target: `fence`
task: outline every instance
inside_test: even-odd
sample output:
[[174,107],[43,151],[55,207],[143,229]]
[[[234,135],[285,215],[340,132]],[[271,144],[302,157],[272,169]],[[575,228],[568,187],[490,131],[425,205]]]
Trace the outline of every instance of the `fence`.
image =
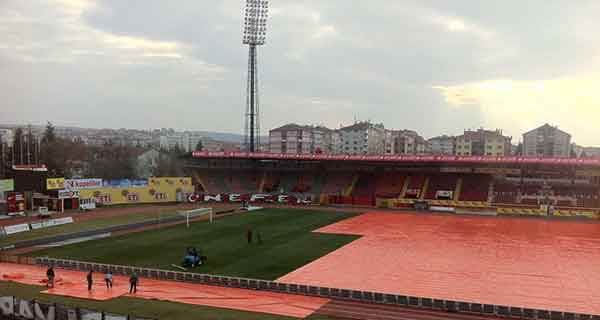
[[93,263],[70,260],[47,258],[35,258],[35,264],[46,265],[53,265],[60,268],[83,271],[93,270],[100,272],[110,270],[114,274],[129,275],[135,272],[141,277],[165,280],[179,281],[236,288],[270,291],[280,293],[304,295],[361,302],[395,305],[441,311],[447,311],[483,315],[492,315],[504,317],[516,317],[526,319],[553,320],[600,320],[600,315],[592,315],[564,312],[553,310],[542,310],[513,306],[507,306],[448,300],[384,293],[304,285],[300,284],[292,284],[263,280],[173,271],[128,266]]
[[28,300],[10,296],[0,296],[0,319],[11,319],[18,320],[22,319],[61,320],[153,320],[150,318],[146,318],[127,315],[121,315],[112,313],[81,308],[73,308],[62,305],[42,302],[34,300]]

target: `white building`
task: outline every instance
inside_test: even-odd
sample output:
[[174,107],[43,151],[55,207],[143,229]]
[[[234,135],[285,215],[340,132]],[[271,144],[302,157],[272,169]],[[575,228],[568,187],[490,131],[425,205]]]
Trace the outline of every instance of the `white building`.
[[512,137],[504,136],[501,130],[498,129],[494,131],[490,130],[479,129],[475,131],[469,130],[465,130],[463,135],[457,136],[455,142],[455,154],[461,156],[507,156],[511,154],[512,144],[511,145]]
[[368,154],[385,154],[385,129],[383,124],[373,124],[369,122],[359,122],[350,126],[339,128],[341,147],[342,153],[355,155]]
[[546,124],[523,134],[523,155],[527,156],[546,157],[569,157],[571,154],[571,135],[555,127]]
[[14,134],[12,129],[0,129],[0,142],[8,145],[12,145],[13,143],[14,138]]
[[428,142],[421,136],[416,132],[412,130],[392,130],[393,144],[393,154],[406,154],[410,155],[425,154],[428,148]]
[[294,124],[292,123],[270,130],[269,135],[269,151],[272,153],[295,154],[330,153],[336,153],[339,138],[339,134],[327,128],[319,126],[310,126]]
[[171,150],[178,146],[182,150],[186,152],[190,152],[194,151],[198,143],[203,140],[203,136],[198,133],[194,132],[184,132],[182,133],[176,133],[165,135],[160,135],[159,145],[161,149]]
[[428,139],[429,147],[429,152],[433,154],[442,155],[453,155],[455,151],[455,138],[451,136],[443,135],[441,136],[435,137]]

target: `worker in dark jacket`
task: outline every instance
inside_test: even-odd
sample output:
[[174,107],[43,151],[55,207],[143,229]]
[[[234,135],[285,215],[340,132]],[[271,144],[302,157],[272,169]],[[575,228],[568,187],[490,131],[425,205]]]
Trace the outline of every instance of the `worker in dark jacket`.
[[53,288],[54,286],[54,284],[55,274],[52,266],[51,266],[47,269],[47,273],[46,273],[48,281],[47,282],[47,287]]
[[86,277],[88,289],[88,291],[90,291],[92,290],[93,278],[93,272],[94,271],[90,270],[87,275]]
[[129,292],[130,294],[138,292],[137,291],[137,285],[139,280],[137,274],[134,272],[131,276],[129,280],[130,282],[130,290]]
[[249,229],[247,231],[247,240],[248,244],[251,244],[252,242],[252,231],[253,230]]

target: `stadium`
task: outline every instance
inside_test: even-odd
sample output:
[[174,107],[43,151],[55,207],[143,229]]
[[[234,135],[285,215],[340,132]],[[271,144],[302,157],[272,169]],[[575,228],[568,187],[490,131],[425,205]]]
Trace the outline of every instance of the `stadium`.
[[198,187],[198,192],[209,194],[250,194],[271,193],[290,194],[296,198],[322,204],[373,206],[388,208],[411,208],[420,202],[445,210],[464,210],[503,214],[518,214],[595,217],[600,204],[599,193],[600,161],[591,159],[563,159],[504,157],[414,156],[299,155],[260,153],[255,154],[195,152],[188,164]]
[[[594,17],[564,15],[573,11],[594,12],[593,7],[514,5],[508,7],[466,4],[439,8],[425,4],[328,3],[320,9],[284,1],[272,12],[279,29],[273,41],[291,40],[259,60],[259,50],[266,42],[269,0],[246,0],[243,15],[236,21],[234,3],[147,4],[117,7],[111,2],[59,1],[51,5],[10,2],[5,20],[28,33],[14,36],[7,24],[6,64],[27,63],[24,77],[9,67],[6,93],[22,92],[24,96],[7,96],[6,102],[24,122],[37,114],[115,128],[75,134],[77,128],[64,128],[65,136],[58,138],[50,121],[40,140],[18,128],[10,132],[10,150],[0,141],[0,213],[0,319],[79,320],[237,319],[380,320],[479,320],[512,319],[549,320],[600,320],[600,159],[587,158],[584,152],[599,149],[572,144],[570,134],[548,124],[525,133],[518,146],[500,130],[465,131],[463,138],[445,135],[426,140],[413,130],[387,130],[382,123],[357,122],[357,115],[402,119],[404,125],[452,130],[451,126],[500,117],[526,125],[543,117],[551,121],[564,120],[592,136],[596,89],[598,80],[586,73],[564,74],[564,70],[594,70],[585,31]],[[166,124],[234,132],[231,109],[236,106],[236,70],[246,72],[244,134],[227,141],[206,140],[209,131],[176,132],[173,128],[141,129]],[[293,123],[269,131],[269,146],[262,144],[259,74],[266,80],[268,122],[282,113],[290,120],[333,123],[354,117],[355,125],[330,130],[323,124],[302,126]],[[240,65],[226,39],[242,23],[242,44],[248,48],[248,66]],[[507,29],[466,12],[506,12]],[[544,30],[524,39],[523,26],[544,25]],[[573,28],[575,41],[554,31]],[[556,64],[560,69],[534,63],[537,59]],[[547,16],[547,8],[555,8],[561,15]],[[149,8],[151,14],[140,19],[135,15]],[[368,16],[380,10],[392,16]],[[559,62],[583,62],[584,68]],[[127,124],[140,130],[115,129]],[[439,149],[427,148],[437,138]],[[515,15],[529,24],[515,24]],[[569,56],[567,48],[581,42]],[[361,65],[364,60],[383,64]]]
[[[48,228],[36,235],[1,238],[4,249],[0,284],[5,292],[39,301],[6,303],[4,307],[32,308],[43,301],[79,306],[94,320],[94,310],[107,310],[115,314],[134,314],[143,318],[183,318],[191,312],[199,318],[219,315],[239,319],[283,319],[288,317],[313,319],[478,318],[512,317],[534,319],[597,319],[600,278],[592,263],[599,260],[600,239],[598,235],[600,160],[434,156],[348,156],[253,153],[194,152],[185,161],[185,168],[191,177],[193,188],[178,189],[181,203],[147,208],[140,203],[77,214],[72,229]],[[61,280],[55,287],[39,292],[47,265],[55,266]],[[186,248],[201,251],[206,260],[196,268],[181,263]],[[142,278],[139,293],[129,294],[127,277],[135,272]],[[103,289],[102,275],[109,270],[115,274],[115,289]],[[89,269],[97,272],[93,292],[85,291],[85,274]],[[91,190],[87,192],[107,201],[104,194]],[[139,210],[147,218],[134,218]],[[139,300],[164,300],[147,304]]]

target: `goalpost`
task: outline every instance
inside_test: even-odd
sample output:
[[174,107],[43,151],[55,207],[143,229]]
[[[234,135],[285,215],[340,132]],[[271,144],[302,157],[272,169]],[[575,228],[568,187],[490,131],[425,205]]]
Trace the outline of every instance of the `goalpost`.
[[186,225],[189,229],[189,222],[190,218],[193,218],[209,214],[209,222],[213,224],[213,218],[214,214],[212,208],[197,208],[199,209],[195,209],[183,211],[180,211],[177,213],[186,217]]

